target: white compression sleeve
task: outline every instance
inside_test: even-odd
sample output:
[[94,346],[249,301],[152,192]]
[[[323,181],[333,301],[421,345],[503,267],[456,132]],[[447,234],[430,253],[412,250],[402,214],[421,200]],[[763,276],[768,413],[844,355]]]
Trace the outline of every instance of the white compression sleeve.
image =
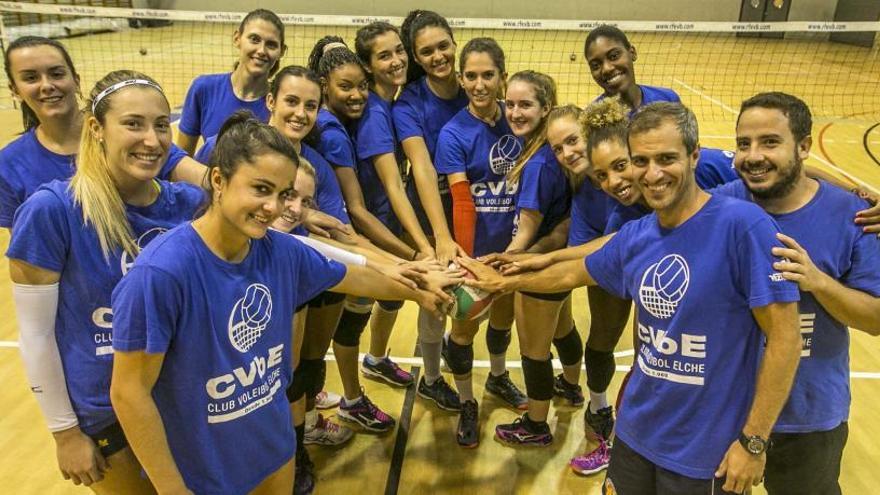
[[55,325],[59,294],[59,283],[49,285],[29,285],[13,284],[13,296],[18,318],[20,333],[19,344],[27,378],[45,418],[50,431],[57,432],[76,426],[78,421],[72,407],[66,386],[66,381],[55,336]]
[[347,251],[312,238],[298,235],[293,236],[310,247],[314,249],[328,258],[343,264],[352,265],[366,266],[367,260],[365,256]]

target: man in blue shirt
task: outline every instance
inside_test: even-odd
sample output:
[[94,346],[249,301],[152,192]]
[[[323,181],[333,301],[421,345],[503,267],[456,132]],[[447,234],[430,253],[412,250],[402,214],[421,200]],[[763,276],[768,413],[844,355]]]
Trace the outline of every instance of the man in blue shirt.
[[630,122],[628,139],[636,183],[654,213],[630,222],[585,261],[565,261],[538,272],[501,278],[488,268],[469,261],[462,262],[481,279],[471,284],[488,290],[554,292],[596,283],[619,297],[632,298],[637,304],[637,345],[634,372],[625,389],[617,423],[617,435],[605,484],[606,493],[635,494],[662,493],[691,494],[742,492],[761,482],[771,430],[788,396],[800,353],[796,302],[799,298],[797,287],[774,269],[771,248],[780,246],[775,222],[754,204],[718,195],[711,196],[697,187],[694,174],[699,155],[697,123],[693,113],[681,104],[662,102],[643,107]]
[[720,187],[718,192],[755,202],[774,218],[785,235],[779,237],[787,248],[774,248],[774,254],[787,260],[776,264],[785,279],[797,282],[801,292],[799,308],[802,343],[800,364],[791,393],[771,435],[773,447],[768,453],[765,486],[769,494],[841,494],[838,482],[842,454],[848,435],[847,421],[851,399],[849,384],[849,325],[876,336],[880,332],[880,242],[851,221],[857,212],[867,207],[865,202],[853,194],[805,176],[803,162],[810,153],[812,122],[809,107],[800,99],[784,93],[761,93],[743,102],[736,127],[737,151],[734,165],[742,179]]

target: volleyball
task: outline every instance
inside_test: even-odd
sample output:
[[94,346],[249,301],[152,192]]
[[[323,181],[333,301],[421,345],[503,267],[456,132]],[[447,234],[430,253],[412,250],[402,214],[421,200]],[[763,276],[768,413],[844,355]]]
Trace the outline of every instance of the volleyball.
[[[449,310],[449,315],[453,318],[459,320],[476,320],[483,316],[489,308],[496,294],[487,292],[483,290],[463,284],[461,284],[448,291],[453,297],[453,302]],[[455,264],[451,264],[450,268],[465,270],[465,279],[475,279],[473,273]]]
[[266,286],[261,284],[251,284],[246,290],[244,296],[237,301],[230,315],[229,326],[229,338],[234,348],[243,353],[248,351],[258,340],[271,318],[272,304],[271,294]]
[[651,265],[644,273],[640,284],[639,295],[642,305],[649,313],[658,318],[669,318],[674,314],[679,302],[683,299],[689,284],[689,268],[685,259],[678,254],[669,254],[656,263]]

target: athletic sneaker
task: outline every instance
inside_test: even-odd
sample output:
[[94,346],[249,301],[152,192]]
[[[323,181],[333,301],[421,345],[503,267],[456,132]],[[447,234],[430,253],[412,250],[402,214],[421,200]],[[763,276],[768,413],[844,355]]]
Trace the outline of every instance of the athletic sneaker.
[[345,401],[340,402],[339,408],[337,414],[339,419],[354,423],[369,431],[373,432],[382,433],[390,431],[394,428],[396,423],[394,419],[374,405],[364,393],[362,388],[362,395],[359,401],[350,405],[346,405]]
[[461,411],[461,406],[459,394],[449,386],[441,375],[433,384],[428,385],[425,380],[423,375],[418,382],[417,394],[423,398],[433,401],[441,409],[448,411]]
[[409,387],[414,381],[413,376],[409,373],[403,370],[395,363],[387,357],[377,360],[376,364],[371,364],[365,356],[362,362],[361,371],[366,377],[384,381],[393,386],[400,387]]
[[476,400],[469,400],[462,403],[457,430],[457,441],[460,446],[466,448],[474,448],[478,446],[479,442],[479,419],[478,406]]
[[315,400],[315,407],[322,410],[331,409],[336,407],[340,404],[341,396],[335,393],[323,390],[316,395]]
[[489,373],[485,386],[485,390],[498,397],[515,409],[524,410],[528,410],[528,399],[517,387],[511,380],[509,376],[509,371],[505,371],[502,375],[496,376]]
[[598,447],[589,453],[575,457],[571,460],[569,464],[571,468],[575,473],[583,475],[590,475],[599,472],[608,468],[610,460],[611,449],[607,441],[600,440]]
[[309,495],[314,491],[316,479],[314,472],[314,466],[309,457],[307,450],[298,446],[296,457],[295,466],[294,495]]
[[495,438],[499,441],[508,445],[517,446],[544,447],[551,444],[554,438],[546,421],[540,422],[531,421],[528,417],[527,413],[508,424],[503,424],[496,426],[495,433]]
[[318,414],[318,419],[313,427],[305,429],[304,442],[307,445],[337,446],[345,443],[351,439],[353,435],[353,431],[348,428],[332,422],[326,419],[320,414]]
[[565,399],[571,406],[578,407],[583,406],[585,399],[581,386],[577,384],[572,384],[565,380],[563,373],[556,376],[554,383],[554,395]]
[[[585,419],[585,426],[590,428],[599,439],[601,441],[610,439],[614,426],[613,408],[610,406],[598,410],[600,411],[593,413],[589,407],[586,408],[584,419]],[[585,432],[588,431],[585,427]]]

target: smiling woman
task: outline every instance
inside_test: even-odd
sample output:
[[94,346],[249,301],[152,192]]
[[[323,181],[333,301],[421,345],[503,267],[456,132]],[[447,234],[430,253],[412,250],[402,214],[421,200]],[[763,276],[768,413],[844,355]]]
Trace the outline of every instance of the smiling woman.
[[[139,475],[141,468],[128,445],[111,406],[109,385],[113,355],[111,346],[111,292],[142,248],[163,231],[191,218],[204,195],[197,187],[179,183],[173,184],[156,180],[171,146],[168,103],[159,85],[146,75],[131,71],[115,71],[102,78],[91,92],[87,104],[76,173],[71,181],[52,181],[38,189],[17,211],[8,255],[21,337],[21,351],[27,374],[56,442],[59,467],[65,478],[91,487],[97,493],[152,493],[152,487]],[[44,118],[46,110],[38,106],[36,113]]]
[[200,137],[206,139],[217,134],[223,122],[238,109],[248,109],[262,121],[267,121],[269,113],[263,100],[269,89],[269,78],[278,70],[280,59],[286,52],[284,25],[275,13],[264,9],[257,9],[246,15],[233,35],[233,44],[240,54],[233,72],[198,76],[194,81],[187,94],[183,107],[179,128],[178,145],[188,153],[193,154]]

